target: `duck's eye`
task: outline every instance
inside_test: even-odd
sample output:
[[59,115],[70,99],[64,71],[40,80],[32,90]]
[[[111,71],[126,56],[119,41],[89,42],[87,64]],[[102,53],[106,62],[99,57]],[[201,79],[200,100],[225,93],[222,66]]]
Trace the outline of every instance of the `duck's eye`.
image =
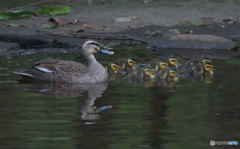
[[97,50],[100,50],[100,45],[98,43],[94,42],[90,42],[86,44],[90,46],[92,46],[95,50],[99,51]]
[[95,42],[91,42],[87,44],[89,45],[93,45],[99,47],[101,46],[97,43]]

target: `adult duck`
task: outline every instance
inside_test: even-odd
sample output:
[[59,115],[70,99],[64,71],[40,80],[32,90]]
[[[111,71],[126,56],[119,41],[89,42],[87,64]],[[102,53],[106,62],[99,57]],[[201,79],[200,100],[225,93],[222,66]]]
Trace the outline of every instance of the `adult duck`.
[[108,73],[106,69],[98,62],[94,56],[94,53],[98,52],[108,54],[113,54],[113,52],[102,48],[99,43],[95,41],[89,40],[84,43],[80,51],[87,61],[87,65],[82,64],[77,62],[54,59],[49,59],[43,60],[34,64],[31,68],[28,69],[23,72],[14,72],[24,77],[31,78],[36,80],[45,81],[61,82],[74,83],[92,83],[103,82],[108,80]]

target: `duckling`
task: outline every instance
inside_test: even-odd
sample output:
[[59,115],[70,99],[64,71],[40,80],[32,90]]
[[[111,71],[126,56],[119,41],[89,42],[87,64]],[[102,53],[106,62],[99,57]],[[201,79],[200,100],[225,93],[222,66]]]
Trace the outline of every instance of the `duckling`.
[[128,66],[129,66],[134,70],[141,68],[147,67],[149,65],[146,64],[138,63],[135,61],[131,59],[128,59],[127,62]]
[[155,67],[157,75],[160,79],[166,79],[169,71],[169,65],[168,64],[164,62],[160,62],[158,65],[157,70]]
[[202,81],[206,79],[207,78],[211,78],[208,80],[213,80],[214,69],[212,64],[211,60],[210,60],[206,58],[205,58],[200,61],[194,61],[190,62],[189,66],[188,70],[189,68],[189,73],[193,78],[195,80]]
[[204,64],[203,69],[204,67],[204,75],[206,75],[213,76],[214,74],[214,69],[213,65],[209,64]]
[[117,64],[110,64],[110,66],[108,70],[109,70],[110,78],[110,80],[116,80],[118,77],[118,75],[120,68]]
[[145,69],[144,70],[144,78],[147,79],[152,79],[150,80],[155,79],[155,77],[154,73],[152,69],[147,69],[149,68]]
[[172,81],[177,82],[179,79],[178,75],[176,70],[169,70],[169,72],[167,78],[168,81]]
[[120,69],[120,68],[121,67],[116,64],[112,63],[111,65],[110,63],[110,70],[109,68],[110,72],[111,73],[115,73],[115,74],[119,73]]
[[209,64],[206,64],[202,67],[204,67],[204,75],[203,79],[204,83],[209,84],[210,82],[211,84],[214,79],[213,74],[214,76],[214,69],[213,65]]
[[160,71],[158,70],[164,69],[169,66],[168,63],[162,62],[160,62],[156,64],[155,67],[155,71]]
[[143,70],[143,76],[144,86],[146,87],[150,87],[154,86],[154,83],[155,77],[153,69],[151,69],[147,68]]
[[168,73],[167,77],[164,81],[166,82],[161,82],[161,84],[159,84],[163,87],[171,87],[171,88],[176,86],[177,83],[179,79],[178,75],[176,70],[172,70],[170,69]]
[[115,63],[119,64],[120,68],[121,69],[127,73],[129,74],[136,70],[137,69],[137,65],[136,61],[135,61],[131,59],[120,59],[122,60],[117,60],[117,62]]
[[201,61],[201,62],[203,65],[208,64],[212,65],[212,61],[208,58],[203,58]]
[[110,68],[108,69],[109,71],[110,76],[110,80],[116,80],[117,78],[118,77],[127,75],[125,74],[127,73],[123,71],[120,66],[114,63],[112,63],[111,65],[110,63]]
[[138,63],[135,61],[131,59],[128,59],[127,62],[127,67],[128,65],[127,70],[129,78],[130,77],[134,76],[138,76],[140,72],[149,66],[145,64]]
[[171,68],[178,68],[179,67],[179,63],[177,58],[172,58],[174,57],[168,59],[170,69]]
[[202,65],[202,63],[198,61],[191,61],[188,65],[188,70],[190,75],[195,77],[196,76],[201,76],[204,72]]
[[137,65],[136,61],[132,60],[133,59],[128,59],[127,61],[128,67],[129,65],[132,69],[136,69]]

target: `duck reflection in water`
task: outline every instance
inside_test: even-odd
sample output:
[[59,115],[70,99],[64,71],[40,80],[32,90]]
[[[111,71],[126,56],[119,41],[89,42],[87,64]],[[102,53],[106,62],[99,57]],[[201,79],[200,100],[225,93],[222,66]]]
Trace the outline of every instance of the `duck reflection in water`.
[[26,89],[33,92],[37,92],[43,94],[52,96],[56,98],[71,98],[81,96],[83,96],[83,94],[85,98],[81,107],[80,108],[80,112],[81,116],[80,117],[84,122],[84,124],[95,124],[95,121],[101,118],[101,112],[108,110],[114,107],[112,106],[114,105],[106,105],[98,107],[95,104],[96,99],[102,97],[103,92],[107,89],[109,84],[108,82],[96,83],[76,84],[65,83],[51,82],[35,82],[27,80],[22,79],[20,82],[26,84],[26,83],[30,84],[29,89]]

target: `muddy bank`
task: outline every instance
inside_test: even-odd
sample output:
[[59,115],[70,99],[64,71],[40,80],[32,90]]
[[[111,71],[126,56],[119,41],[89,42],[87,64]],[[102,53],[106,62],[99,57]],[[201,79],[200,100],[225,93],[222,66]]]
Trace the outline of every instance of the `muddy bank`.
[[[14,42],[18,44],[22,48],[41,48],[45,47],[62,48],[72,48],[77,46],[87,39],[105,40],[116,41],[125,41],[125,40],[142,42],[146,44],[150,47],[161,48],[171,48],[204,49],[221,49],[230,50],[236,47],[234,40],[240,40],[240,34],[239,30],[240,26],[240,23],[237,22],[232,24],[215,24],[196,26],[191,25],[166,27],[158,26],[149,26],[136,29],[131,29],[119,32],[97,32],[83,29],[81,32],[74,32],[73,30],[69,32],[62,30],[60,33],[59,29],[50,30],[23,28],[0,27],[1,32],[0,35],[0,41],[5,42]],[[190,31],[192,33],[185,33]]]
[[[215,52],[220,52],[239,49],[234,41],[240,39],[240,24],[238,19],[240,15],[236,13],[240,6],[234,3],[218,3],[200,2],[192,1],[191,3],[181,2],[168,4],[156,3],[143,4],[117,5],[113,4],[80,6],[75,0],[68,4],[72,7],[72,12],[68,15],[57,16],[56,18],[60,18],[70,22],[69,24],[61,25],[55,29],[48,30],[40,28],[44,24],[49,24],[49,16],[44,15],[36,17],[23,18],[18,20],[8,20],[0,22],[0,49],[9,49],[18,47],[26,49],[31,48],[74,48],[81,44],[85,39],[91,39],[113,41],[135,41],[144,43],[148,47],[156,52],[161,51],[164,47],[164,51],[169,51],[175,53],[173,49],[178,49],[177,53],[186,49],[211,50]],[[184,37],[178,38],[177,34],[187,34],[188,38]],[[227,18],[234,18],[234,22],[224,21]],[[18,24],[18,27],[10,27],[9,24]],[[208,35],[212,35],[219,40],[214,40]],[[131,19],[126,21],[126,17],[134,17]],[[12,42],[15,44],[8,44],[2,42]],[[192,34],[196,40],[192,40]],[[199,37],[203,35],[208,38]],[[178,40],[172,40],[173,38]]]
[[[26,6],[31,6],[31,8],[36,9],[43,5],[70,5],[72,8],[71,14],[62,16],[61,17],[69,21],[78,20],[85,24],[90,24],[93,31],[113,32],[117,32],[125,30],[153,25],[162,26],[174,26],[183,24],[188,21],[192,21],[202,23],[206,22],[206,18],[210,18],[212,22],[219,22],[225,18],[232,17],[239,18],[240,14],[236,12],[240,9],[239,3],[224,2],[202,1],[191,0],[174,1],[159,1],[155,0],[145,4],[141,1],[135,2],[127,0],[125,3],[113,2],[110,1],[103,4],[93,4],[87,5],[75,0],[73,0],[67,3],[65,1],[61,0],[57,4],[52,0],[46,0],[46,2],[42,1],[44,2],[33,5],[27,4]],[[36,18],[27,18],[19,20],[11,20],[0,22],[0,24],[11,23],[26,24],[32,28],[37,28],[41,24],[47,23],[49,17],[45,16],[39,16]],[[134,17],[137,18],[130,21],[119,22],[115,20],[118,18],[124,18],[126,17]],[[71,29],[75,30],[79,29],[80,26],[72,26]],[[25,4],[21,7],[16,8],[25,8]]]

